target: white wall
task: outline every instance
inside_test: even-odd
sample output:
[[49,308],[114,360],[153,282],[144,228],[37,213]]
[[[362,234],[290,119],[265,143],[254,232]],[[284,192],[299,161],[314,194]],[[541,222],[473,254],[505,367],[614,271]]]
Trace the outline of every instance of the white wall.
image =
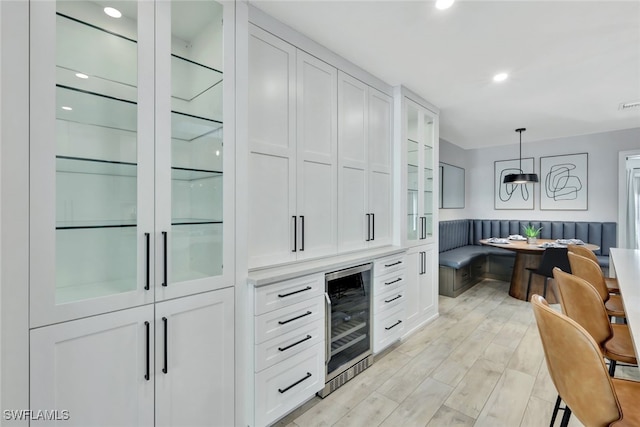
[[[618,221],[618,152],[640,148],[640,127],[631,129],[533,142],[523,143],[523,157],[534,157],[535,172],[539,174],[540,156],[547,156],[588,152],[588,209],[584,211],[540,211],[540,184],[535,184],[534,190],[535,204],[534,210],[494,210],[494,161],[518,158],[518,144],[469,150],[465,151],[466,167],[467,199],[466,207],[459,218],[511,219],[556,220],[595,221]],[[445,156],[441,147],[441,161],[449,162]],[[441,210],[441,219],[451,219],[443,216],[442,212],[449,214],[450,210]]]
[[439,209],[439,221],[470,218],[468,215],[469,199],[469,175],[467,169],[467,151],[443,139],[439,139],[439,161],[465,169],[465,209]]

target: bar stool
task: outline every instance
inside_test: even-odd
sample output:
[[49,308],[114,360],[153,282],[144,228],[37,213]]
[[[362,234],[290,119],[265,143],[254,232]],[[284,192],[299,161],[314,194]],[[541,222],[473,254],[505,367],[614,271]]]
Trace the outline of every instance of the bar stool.
[[622,300],[620,295],[610,294],[604,280],[601,269],[597,263],[589,259],[569,251],[568,256],[572,273],[577,276],[585,280],[595,288],[605,305],[606,310],[609,316],[614,317],[626,318],[623,305]]
[[[568,251],[587,258],[599,264],[598,260],[594,252],[584,246],[578,245],[567,245]],[[607,277],[603,275],[606,284],[609,291],[609,293],[618,294],[620,293],[617,278]]]
[[608,375],[599,346],[584,328],[566,316],[551,309],[544,298],[538,295],[533,295],[531,301],[543,348],[548,369],[552,380],[559,394],[568,406],[565,410],[561,427],[567,427],[572,412],[585,426],[613,426],[617,427],[640,426],[640,407],[639,402],[640,382],[613,378]]
[[529,301],[530,288],[533,274],[539,275],[545,277],[543,292],[543,297],[546,298],[548,280],[553,278],[553,271],[554,267],[558,267],[564,271],[571,272],[569,261],[567,255],[568,251],[567,248],[558,248],[550,247],[544,251],[538,268],[525,268],[529,271],[529,275],[526,293],[526,300]]

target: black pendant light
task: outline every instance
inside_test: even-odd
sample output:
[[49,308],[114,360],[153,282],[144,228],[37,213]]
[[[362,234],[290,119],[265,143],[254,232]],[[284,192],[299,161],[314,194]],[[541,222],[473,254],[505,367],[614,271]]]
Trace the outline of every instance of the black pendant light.
[[520,134],[520,157],[519,155],[520,168],[519,166],[520,173],[516,174],[509,174],[504,177],[503,183],[520,184],[535,183],[539,182],[537,174],[533,173],[529,174],[523,173],[522,166],[522,132],[527,130],[525,127],[514,130]]

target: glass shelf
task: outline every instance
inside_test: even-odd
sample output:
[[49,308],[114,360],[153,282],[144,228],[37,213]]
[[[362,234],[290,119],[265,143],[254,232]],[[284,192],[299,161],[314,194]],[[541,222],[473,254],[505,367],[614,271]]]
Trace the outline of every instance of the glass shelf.
[[196,225],[217,224],[221,224],[224,222],[221,220],[208,219],[198,218],[172,218],[172,225],[176,226],[183,225]]
[[84,221],[56,221],[56,230],[86,229],[99,228],[115,228],[132,227],[136,227],[137,225],[135,220],[88,220]]
[[188,168],[172,167],[172,180],[189,181],[216,177],[222,175],[222,171],[206,170],[194,169]]
[[171,65],[172,73],[185,77],[180,79],[172,79],[172,97],[183,101],[190,102],[195,100],[211,90],[222,82],[223,78],[223,73],[216,69],[177,55],[171,54]]
[[190,142],[211,134],[219,130],[223,127],[223,123],[220,121],[197,116],[176,111],[171,111],[171,133],[172,138]]
[[56,156],[56,171],[59,172],[106,175],[133,177],[137,177],[137,164],[135,163],[96,159],[65,156]]

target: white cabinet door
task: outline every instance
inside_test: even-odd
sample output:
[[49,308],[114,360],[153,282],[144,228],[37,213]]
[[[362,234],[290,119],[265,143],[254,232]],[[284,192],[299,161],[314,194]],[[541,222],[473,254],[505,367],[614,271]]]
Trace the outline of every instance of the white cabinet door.
[[232,287],[156,304],[156,344],[155,348],[156,406],[156,426],[192,427],[203,426],[234,426],[234,295]]
[[[35,410],[59,410],[58,417],[64,417],[64,410],[68,411],[69,420],[62,421],[65,425],[82,427],[97,426],[154,426],[154,398],[153,353],[154,344],[153,305],[145,306],[40,328],[30,332],[30,407]],[[50,424],[37,422],[44,425],[61,425],[53,420]]]
[[249,266],[252,268],[296,260],[297,243],[293,240],[298,228],[295,201],[295,173],[296,75],[296,49],[287,43],[256,27],[251,25],[249,39],[249,198]]
[[367,85],[342,72],[338,72],[338,146],[339,150],[338,161],[338,203],[339,251],[343,252],[367,248],[370,238],[370,214],[368,210],[368,151],[367,147],[368,129],[368,90]]
[[[155,185],[155,207],[156,253],[161,254],[156,265],[156,301],[169,299],[229,286],[233,281],[234,157],[234,128],[232,119],[234,110],[233,25],[222,25],[222,21],[233,22],[234,16],[233,4],[223,4],[215,1],[187,2],[174,0],[155,2]],[[184,22],[191,22],[190,32],[184,33]]]
[[433,318],[438,314],[436,273],[438,268],[437,261],[437,253],[433,244],[429,244],[412,248],[407,254],[406,306],[407,324],[406,332],[410,333],[414,330]]
[[392,220],[392,140],[393,136],[392,127],[392,98],[372,88],[369,88],[368,123],[369,173],[369,212],[371,216],[371,233],[369,247],[382,246],[391,244],[393,235]]
[[299,224],[298,259],[313,258],[337,253],[337,72],[335,68],[299,50],[297,56],[297,181],[297,212]]
[[153,279],[153,271],[145,266],[153,264],[153,240],[153,86],[136,83],[148,81],[153,72],[153,63],[143,60],[153,55],[153,3],[138,3],[137,19],[127,20],[127,26],[115,28],[98,5],[90,2],[40,2],[30,9],[31,29],[30,124],[30,266],[30,326],[34,327],[153,302],[153,292],[148,285]]

